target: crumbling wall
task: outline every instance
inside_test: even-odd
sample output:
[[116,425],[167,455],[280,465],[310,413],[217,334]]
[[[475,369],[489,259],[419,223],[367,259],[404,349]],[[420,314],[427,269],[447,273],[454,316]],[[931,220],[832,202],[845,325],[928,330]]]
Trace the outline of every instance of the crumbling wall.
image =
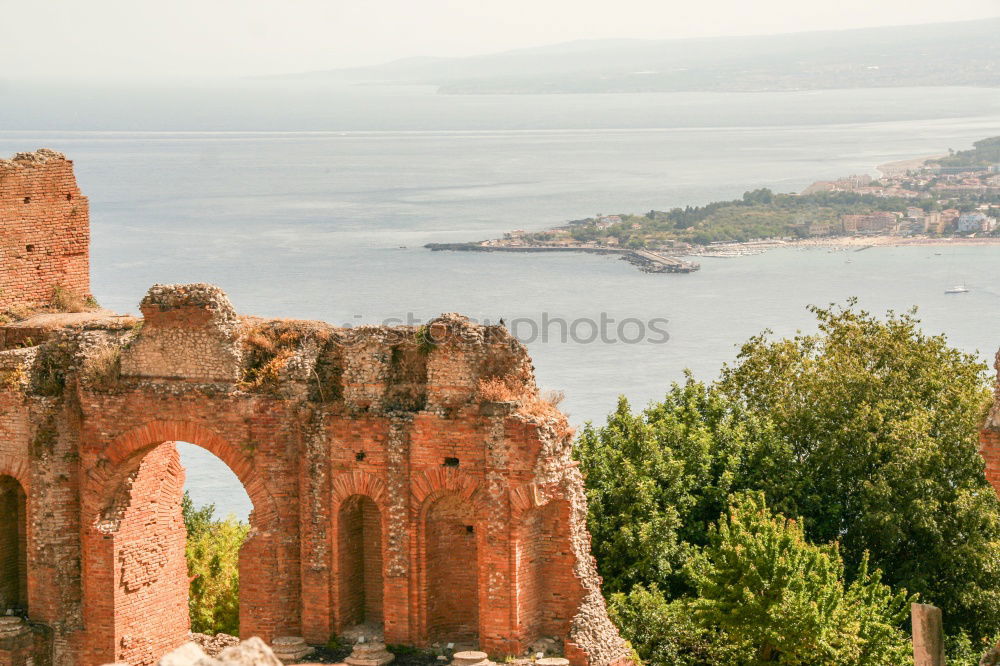
[[[986,422],[980,432],[980,452],[985,462],[985,476],[998,494],[1000,496],[1000,381],[997,382],[994,403],[988,414]],[[1000,379],[1000,351],[995,358],[994,366]]]
[[[32,619],[52,626],[51,649],[62,665],[123,661],[142,666],[179,642],[187,628],[186,587],[179,564],[183,543],[179,511],[181,473],[171,441],[191,442],[213,452],[233,470],[252,500],[251,533],[240,555],[240,628],[243,635],[300,636],[317,645],[358,621],[381,626],[386,642],[422,645],[438,640],[473,640],[496,657],[519,654],[544,635],[563,643],[573,666],[625,664],[628,650],[607,617],[586,531],[586,505],[582,479],[571,458],[571,432],[564,417],[551,407],[541,411],[527,352],[503,327],[481,327],[456,314],[443,315],[424,327],[338,329],[322,322],[268,321],[237,316],[223,292],[209,285],[154,285],[141,304],[142,322],[98,313],[46,330],[33,347],[0,350],[0,475],[13,468],[26,489],[29,516],[28,583]],[[484,380],[501,382],[506,399],[498,402],[480,392]]]
[[103,549],[104,561],[91,561],[97,566],[90,572],[96,575],[106,567],[110,568],[114,595],[110,609],[114,631],[113,641],[117,659],[130,664],[154,663],[156,659],[188,639],[189,620],[187,604],[188,582],[185,554],[185,530],[181,512],[181,501],[185,476],[175,444],[164,443],[141,455],[136,469],[115,490],[111,504],[105,509],[96,527],[107,547]]
[[88,202],[77,186],[71,161],[55,151],[42,149],[32,153],[20,153],[10,160],[0,160],[0,311],[44,305],[52,301],[57,287],[81,297],[89,296],[89,231]]

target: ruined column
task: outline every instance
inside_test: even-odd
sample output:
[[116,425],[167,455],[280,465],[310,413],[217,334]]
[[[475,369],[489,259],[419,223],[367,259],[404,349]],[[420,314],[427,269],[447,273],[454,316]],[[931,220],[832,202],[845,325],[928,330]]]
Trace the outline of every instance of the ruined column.
[[945,662],[943,634],[942,614],[940,609],[932,605],[927,604],[913,603],[911,607],[913,642],[914,666],[944,666]]

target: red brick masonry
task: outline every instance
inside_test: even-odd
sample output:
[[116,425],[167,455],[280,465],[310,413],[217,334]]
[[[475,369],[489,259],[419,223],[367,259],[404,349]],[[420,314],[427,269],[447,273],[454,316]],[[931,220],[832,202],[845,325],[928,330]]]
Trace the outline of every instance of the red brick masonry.
[[[980,451],[985,463],[985,472],[987,479],[1000,496],[1000,384],[998,384],[995,402],[980,433]],[[994,363],[1000,377],[1000,352],[998,352]]]
[[32,153],[20,153],[11,160],[0,160],[0,311],[20,305],[31,306],[49,303],[57,286],[82,296],[89,296],[89,234],[88,201],[80,192],[75,181],[72,162],[59,153],[45,149]]
[[[154,286],[141,304],[142,319],[101,314],[46,332],[45,337],[0,348],[0,605],[27,611],[32,632],[0,640],[0,666],[23,663],[29,654],[37,665],[152,664],[165,651],[184,642],[188,628],[184,533],[179,506],[184,476],[173,442],[188,441],[213,452],[235,472],[252,500],[251,533],[240,555],[241,635],[296,635],[318,644],[357,622],[383,626],[386,642],[422,645],[438,640],[473,640],[492,655],[521,654],[539,637],[557,637],[574,666],[626,664],[628,651],[606,614],[586,526],[586,503],[581,475],[571,459],[571,433],[562,414],[539,406],[530,357],[503,327],[480,327],[457,315],[444,315],[423,328],[337,328],[321,322],[267,321],[239,316],[218,288],[202,284]],[[493,402],[480,398],[480,380],[501,377],[520,400]],[[47,168],[18,166],[15,170],[49,175]]]

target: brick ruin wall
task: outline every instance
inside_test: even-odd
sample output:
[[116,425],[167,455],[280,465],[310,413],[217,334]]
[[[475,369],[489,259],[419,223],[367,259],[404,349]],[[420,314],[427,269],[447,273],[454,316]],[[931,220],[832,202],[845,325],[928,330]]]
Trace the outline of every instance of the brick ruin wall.
[[[25,577],[28,615],[45,635],[52,664],[96,664],[114,661],[145,665],[185,638],[188,627],[184,532],[179,508],[184,476],[173,441],[193,442],[216,454],[238,475],[253,503],[251,534],[240,553],[241,634],[262,636],[299,635],[318,645],[358,623],[380,625],[389,643],[475,642],[493,655],[521,654],[541,637],[557,638],[574,665],[626,663],[627,649],[607,617],[587,533],[583,480],[571,457],[571,432],[563,415],[539,400],[527,352],[503,327],[482,327],[456,315],[443,315],[425,328],[336,328],[319,322],[269,321],[238,316],[219,289],[206,285],[154,286],[141,305],[143,319],[97,313],[84,322],[53,329],[39,345],[0,350],[0,476],[26,489],[26,510],[0,527],[0,539],[22,523],[27,556],[17,575]],[[480,380],[501,377],[517,399],[496,403],[480,396]]]
[[997,353],[994,366],[998,373],[998,380],[994,404],[989,413],[985,424],[980,433],[980,451],[985,463],[985,476],[1000,497],[1000,352]]
[[[235,472],[253,503],[250,533],[240,552],[240,633],[266,639],[289,634],[319,645],[360,622],[378,627],[388,643],[426,646],[437,640],[469,640],[495,656],[522,654],[539,638],[554,637],[574,666],[628,664],[629,651],[607,616],[587,530],[583,479],[571,456],[572,434],[564,416],[539,398],[528,353],[503,327],[481,327],[457,315],[443,315],[423,327],[337,328],[321,322],[270,320],[240,316],[215,286],[154,285],[140,305],[141,319],[96,311],[53,323],[44,315],[0,328],[0,615],[9,609],[27,618],[23,624],[0,624],[0,665],[71,666],[121,662],[144,666],[186,639],[189,623],[181,498],[184,476],[174,442],[191,442],[213,452]],[[69,187],[70,162],[46,156],[5,167],[7,175],[32,173]],[[512,399],[496,402],[479,390],[483,379],[502,379]],[[85,200],[73,189],[73,199],[86,220]]]
[[77,186],[73,171],[73,164],[61,154],[50,150],[43,149],[32,153],[20,153],[10,160],[0,160],[0,312],[25,307],[29,308],[50,303],[57,287],[80,296],[89,296],[89,223],[88,202]]

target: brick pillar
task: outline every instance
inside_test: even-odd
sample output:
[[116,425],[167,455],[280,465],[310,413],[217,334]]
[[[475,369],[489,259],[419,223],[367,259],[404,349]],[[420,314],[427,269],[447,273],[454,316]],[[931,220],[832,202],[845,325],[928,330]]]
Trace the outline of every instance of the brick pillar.
[[482,492],[482,528],[485,532],[480,541],[482,550],[479,554],[480,608],[480,648],[491,654],[515,654],[518,646],[514,624],[516,595],[513,590],[516,579],[512,565],[513,541],[511,537],[511,514],[508,473],[511,455],[504,428],[505,410],[489,414],[487,435],[485,439],[485,487]]
[[410,505],[410,417],[399,415],[391,418],[387,443],[387,455],[385,513],[381,516],[383,528],[383,618],[385,642],[390,644],[399,643],[414,643],[419,639],[415,634],[417,623],[411,611],[415,609],[411,595],[413,591],[409,525]]
[[304,454],[301,458],[299,467],[300,485],[300,554],[302,589],[309,591],[301,595],[302,636],[310,644],[325,644],[333,632],[333,606],[331,598],[332,549],[331,544],[332,517],[330,513],[331,497],[328,443],[324,435],[326,424],[325,414],[318,414],[306,429],[303,439]]
[[1000,496],[1000,432],[989,427],[984,429],[980,433],[980,451],[985,463],[985,475],[987,479]]
[[112,495],[97,525],[91,527],[85,556],[87,563],[86,575],[87,627],[90,640],[85,663],[126,662],[136,666],[154,665],[159,657],[186,642],[189,628],[187,567],[184,553],[186,534],[181,513],[184,473],[174,443],[165,443],[147,452],[136,469],[110,491]]

